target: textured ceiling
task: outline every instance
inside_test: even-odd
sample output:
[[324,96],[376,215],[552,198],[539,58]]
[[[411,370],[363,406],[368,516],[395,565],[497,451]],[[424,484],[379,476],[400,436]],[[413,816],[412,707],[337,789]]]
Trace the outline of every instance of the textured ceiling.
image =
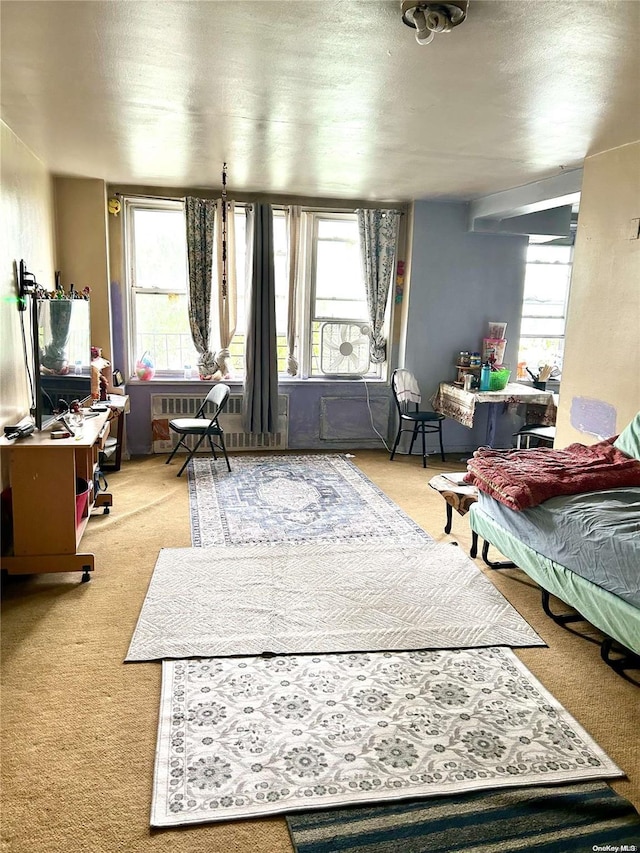
[[401,19],[399,1],[354,0],[148,2],[136,0],[80,0],[76,2],[2,0],[1,91],[3,121],[57,174],[98,177],[113,183],[171,187],[219,187],[222,161],[228,161],[230,187],[235,190],[321,197],[396,200],[419,198],[475,198],[581,167],[584,156],[640,139],[640,1],[470,0],[467,20],[448,34],[437,35],[431,45],[419,46]]

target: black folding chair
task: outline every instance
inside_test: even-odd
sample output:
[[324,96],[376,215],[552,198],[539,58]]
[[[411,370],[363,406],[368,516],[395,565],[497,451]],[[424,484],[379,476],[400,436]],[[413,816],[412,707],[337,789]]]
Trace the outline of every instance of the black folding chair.
[[414,376],[407,369],[395,369],[392,375],[391,386],[399,417],[399,427],[389,460],[393,460],[403,431],[412,431],[412,437],[409,450],[411,456],[414,443],[419,433],[422,437],[422,445],[423,467],[427,466],[426,433],[438,433],[442,461],[445,461],[442,433],[442,421],[446,418],[441,414],[433,411],[419,410],[421,399],[419,388]]
[[[187,458],[177,475],[179,477],[204,440],[208,439],[214,459],[217,460],[216,448],[222,451],[229,471],[231,470],[224,442],[224,432],[218,421],[218,416],[226,404],[229,396],[230,390],[226,384],[217,384],[210,390],[196,414],[194,418],[179,418],[171,420],[169,424],[171,430],[178,434],[178,440],[166,462],[167,465],[181,446],[188,452]],[[199,437],[191,450],[187,443],[187,439],[192,436]],[[207,406],[212,406],[212,411],[206,414]]]

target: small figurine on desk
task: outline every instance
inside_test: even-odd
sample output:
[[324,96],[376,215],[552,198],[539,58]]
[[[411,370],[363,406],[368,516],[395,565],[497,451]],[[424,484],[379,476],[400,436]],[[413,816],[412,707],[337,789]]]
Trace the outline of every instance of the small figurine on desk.
[[105,368],[110,366],[110,362],[102,357],[102,348],[91,346],[91,394],[93,400],[106,401],[108,398],[108,383],[107,379],[102,372]]

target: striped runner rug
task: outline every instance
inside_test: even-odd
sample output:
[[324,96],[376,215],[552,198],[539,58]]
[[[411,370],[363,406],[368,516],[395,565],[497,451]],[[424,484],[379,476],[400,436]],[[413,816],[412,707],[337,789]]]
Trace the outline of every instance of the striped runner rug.
[[640,837],[640,817],[632,804],[601,782],[570,785],[520,788],[490,792],[478,792],[370,807],[354,807],[287,815],[286,820],[296,853],[457,853],[522,853],[529,850],[538,853],[587,853],[591,851],[637,851]]

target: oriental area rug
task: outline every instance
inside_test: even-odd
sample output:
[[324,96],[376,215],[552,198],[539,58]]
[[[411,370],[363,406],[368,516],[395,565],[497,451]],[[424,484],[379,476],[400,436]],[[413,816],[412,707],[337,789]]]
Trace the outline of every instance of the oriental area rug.
[[230,546],[162,550],[158,558],[127,655],[127,661],[189,657],[330,652],[545,645],[543,641],[475,564],[457,547],[427,540],[419,545],[367,541],[357,544],[285,544]]
[[235,658],[164,661],[151,819],[152,826],[174,826],[380,801],[459,794],[470,791],[621,777],[623,773],[507,648],[259,658]]
[[188,470],[193,546],[200,547],[225,544],[268,544],[284,542],[359,542],[364,540],[393,541],[431,541],[430,537],[397,505],[380,490],[349,460],[338,454],[286,455],[270,454],[264,457],[236,455],[231,472],[218,470],[210,458],[194,459]]
[[418,801],[310,812],[286,817],[295,853],[426,853],[497,853],[522,853],[529,850],[551,853],[584,853],[596,850],[632,850],[640,834],[640,817],[632,804],[603,783],[581,783],[574,785],[557,785],[475,792],[448,797],[436,797]]

